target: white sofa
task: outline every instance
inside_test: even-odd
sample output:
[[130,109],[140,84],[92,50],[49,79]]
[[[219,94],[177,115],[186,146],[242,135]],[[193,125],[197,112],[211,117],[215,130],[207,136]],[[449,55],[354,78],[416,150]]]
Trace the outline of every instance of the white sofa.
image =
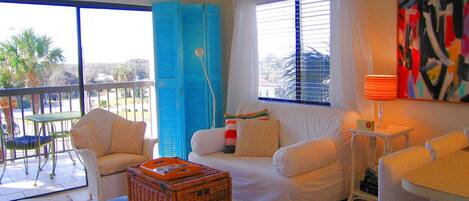
[[333,109],[329,107],[282,103],[258,102],[242,104],[237,113],[246,113],[268,108],[270,117],[280,120],[280,147],[298,143],[306,140],[323,139],[329,138],[334,140],[336,146],[337,160],[331,164],[316,170],[292,177],[285,177],[275,171],[272,157],[236,157],[231,154],[226,154],[221,151],[224,145],[224,127],[210,130],[202,130],[195,133],[192,138],[192,145],[193,151],[189,155],[189,160],[229,172],[232,178],[233,200],[252,201],[272,200],[287,201],[299,201],[303,200],[314,201],[332,201],[345,199],[349,193],[350,175],[350,134],[344,130],[354,125],[359,116],[356,112]]

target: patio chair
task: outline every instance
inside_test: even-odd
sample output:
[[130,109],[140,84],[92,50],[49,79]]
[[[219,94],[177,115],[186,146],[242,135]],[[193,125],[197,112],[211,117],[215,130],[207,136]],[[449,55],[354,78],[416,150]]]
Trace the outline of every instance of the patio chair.
[[47,162],[48,154],[45,154],[46,159],[41,166],[41,149],[49,144],[49,151],[52,147],[52,140],[51,136],[30,135],[26,135],[18,137],[16,137],[13,135],[9,135],[2,130],[4,129],[0,129],[0,137],[3,157],[4,161],[3,162],[3,169],[0,178],[0,185],[3,178],[6,169],[7,163],[6,154],[6,150],[17,151],[22,150],[25,155],[24,159],[25,171],[26,176],[29,174],[28,167],[28,157],[26,157],[27,150],[35,150],[38,154],[38,168],[34,184],[36,187],[39,173]]

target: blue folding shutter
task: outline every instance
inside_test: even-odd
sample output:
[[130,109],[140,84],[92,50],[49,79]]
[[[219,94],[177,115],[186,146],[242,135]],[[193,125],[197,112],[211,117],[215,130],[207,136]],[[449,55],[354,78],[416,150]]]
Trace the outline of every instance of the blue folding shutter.
[[158,122],[160,145],[159,143],[160,156],[178,156],[187,160],[187,155],[191,150],[190,140],[193,134],[198,130],[210,128],[211,122],[211,95],[199,60],[194,53],[196,48],[203,48],[205,52],[204,61],[207,65],[209,74],[217,99],[217,126],[223,126],[223,104],[221,70],[221,60],[219,8],[213,5],[195,4],[181,4],[176,2],[153,3],[155,42],[156,73],[158,108]]
[[180,87],[181,71],[181,39],[181,22],[179,16],[180,4],[176,2],[167,2],[165,3],[158,3],[153,5],[154,35],[156,69],[155,67],[156,88],[156,92],[158,107],[158,122],[159,144],[159,152],[161,156],[179,156],[186,152],[180,146],[183,141],[182,136],[181,122],[183,111]]
[[[196,130],[206,129],[209,122],[208,103],[208,88],[199,59],[194,53],[196,48],[201,48],[205,49],[205,37],[203,11],[203,4],[185,4],[182,8],[183,45],[184,46],[183,55],[184,67],[183,71],[184,77],[185,120],[185,144],[184,149],[186,154],[191,151],[191,145],[190,141],[193,134]],[[182,155],[183,159],[188,156]]]
[[[221,24],[220,21],[220,8],[214,5],[206,4],[205,7],[206,31],[206,47],[208,58],[206,56],[209,70],[210,79],[214,88],[216,99],[217,108],[216,115],[216,126],[221,128],[224,124],[224,119],[223,115],[224,111],[223,87],[222,72],[222,57],[220,29]],[[212,109],[210,106],[209,111],[210,117],[212,113]],[[211,106],[211,99],[209,99]]]

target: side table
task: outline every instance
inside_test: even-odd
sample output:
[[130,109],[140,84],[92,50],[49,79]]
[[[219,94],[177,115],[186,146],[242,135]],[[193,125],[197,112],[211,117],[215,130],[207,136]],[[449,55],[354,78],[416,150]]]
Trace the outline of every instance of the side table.
[[384,156],[389,155],[392,151],[392,143],[395,138],[401,137],[405,137],[405,146],[406,148],[410,147],[410,132],[414,130],[413,128],[409,127],[393,125],[390,125],[385,128],[378,128],[372,131],[353,129],[348,130],[352,133],[351,142],[351,186],[350,195],[347,201],[352,201],[358,199],[366,200],[371,201],[376,201],[379,199],[377,197],[371,194],[362,191],[358,188],[355,187],[355,164],[356,160],[355,145],[355,139],[359,136],[366,136],[370,137],[371,158],[370,162],[373,166],[376,162],[376,142],[378,138],[382,139],[384,143]]

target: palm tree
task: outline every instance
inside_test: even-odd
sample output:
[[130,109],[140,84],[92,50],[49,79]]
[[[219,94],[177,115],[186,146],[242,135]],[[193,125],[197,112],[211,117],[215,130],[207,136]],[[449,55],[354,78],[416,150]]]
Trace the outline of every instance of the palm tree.
[[303,100],[312,99],[309,101],[314,101],[325,102],[329,101],[327,96],[322,98],[324,100],[313,100],[312,97],[319,97],[315,94],[322,93],[326,93],[326,91],[322,90],[323,86],[327,86],[330,78],[329,75],[330,55],[322,53],[312,48],[307,48],[301,52],[300,56],[301,66],[301,83],[297,83],[297,55],[293,54],[284,59],[284,63],[281,77],[280,98],[294,99],[296,95],[297,87],[301,88],[301,95]]
[[[36,34],[32,28],[29,28],[16,35],[12,36],[10,39],[0,43],[0,88],[27,87],[35,87],[42,86],[44,82],[43,75],[50,66],[65,62],[62,49],[52,47],[53,40],[49,36]],[[10,118],[10,113],[12,109],[8,106],[10,101],[2,101],[8,105],[3,107],[3,111],[5,115],[7,124],[9,129],[11,128],[12,122]],[[39,111],[39,94],[33,94],[34,106],[33,114]]]
[[113,78],[115,82],[126,82],[135,80],[135,71],[129,66],[124,64],[120,64],[119,66],[113,69],[112,74]]

